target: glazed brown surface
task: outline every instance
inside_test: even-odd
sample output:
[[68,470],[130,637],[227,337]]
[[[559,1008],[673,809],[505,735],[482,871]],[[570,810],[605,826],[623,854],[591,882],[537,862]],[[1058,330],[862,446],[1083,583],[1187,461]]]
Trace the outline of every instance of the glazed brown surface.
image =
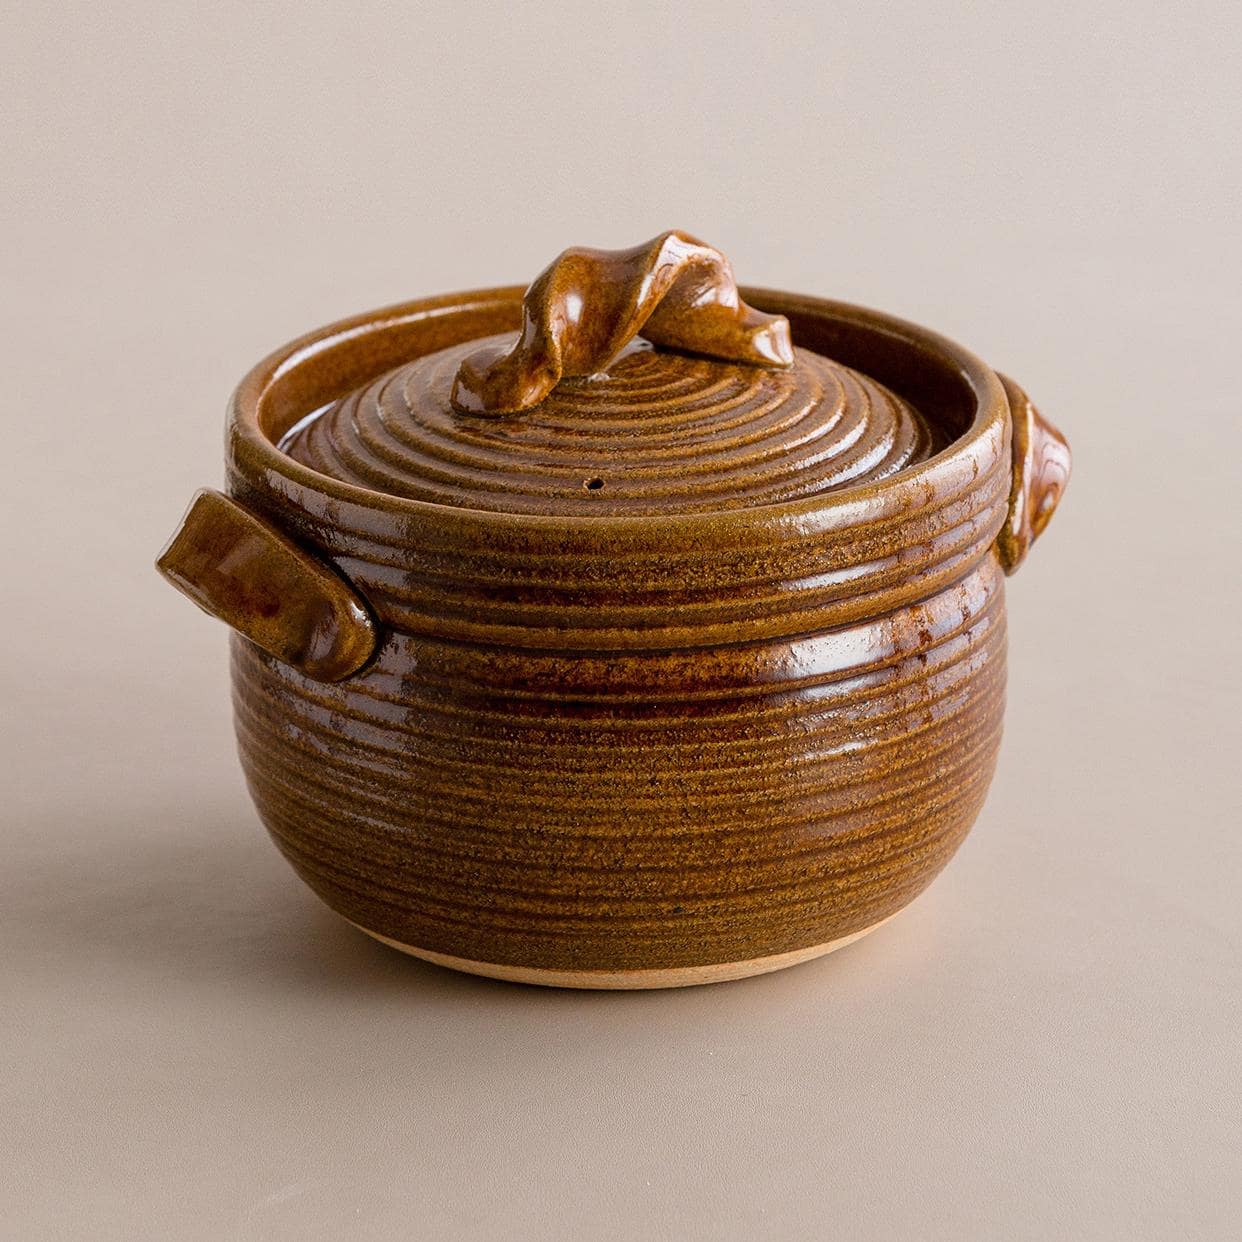
[[929,332],[862,308],[768,291],[744,289],[750,301],[787,316],[801,345],[882,382],[954,438],[948,449],[877,482],[771,505],[652,516],[586,514],[573,520],[536,514],[473,510],[392,496],[314,471],[275,447],[304,417],[406,362],[520,324],[522,289],[507,288],[421,301],[342,323],[294,343],[254,370],[235,396],[229,430],[228,486],[234,497],[334,563],[384,623],[397,630],[441,638],[573,650],[693,647],[787,636],[842,625],[926,598],[960,580],[991,548],[1007,516],[1012,479],[1008,406],[999,379],[977,359]]
[[208,613],[219,618],[276,658],[321,681],[337,681],[359,670],[371,657],[378,642],[374,623],[364,603],[341,578],[280,533],[225,496],[207,489],[198,492],[179,528],[156,562],[160,572]]
[[570,658],[391,635],[367,672],[335,687],[314,683],[238,639],[234,644],[235,705],[243,765],[265,824],[299,873],[332,907],[369,929],[407,944],[484,962],[558,969],[651,969],[746,960],[818,944],[869,926],[903,906],[933,878],[960,843],[983,801],[1000,740],[1005,642],[1001,572],[990,557],[963,581],[930,601],[861,625],[795,640],[713,650]]
[[1071,462],[1068,444],[1059,431],[1041,415],[1025,392],[1013,380],[1001,375],[1011,411],[1013,476],[1011,487],[1009,514],[997,540],[998,553],[1007,573],[1014,573],[1048,523],[1069,481]]
[[[946,441],[911,405],[868,377],[804,350],[788,368],[770,370],[633,346],[589,380],[558,385],[538,407],[501,418],[462,416],[450,403],[452,379],[477,342],[466,342],[391,372],[304,422],[281,443],[289,456],[327,475],[395,496],[464,508],[564,516],[677,514],[778,503],[881,478],[926,458]],[[504,335],[487,338],[498,349],[512,338]]]
[[458,364],[450,396],[455,409],[467,412],[494,415],[528,409],[542,402],[563,378],[588,377],[607,368],[627,342],[640,331],[654,344],[765,367],[787,367],[793,362],[788,323],[783,317],[763,314],[746,305],[740,298],[730,265],[722,254],[682,232],[670,231],[640,246],[616,252],[577,247],[565,251],[534,280],[523,298],[523,328],[515,342],[484,342],[467,352]]
[[[502,289],[417,302],[336,325],[291,344],[244,380],[230,413],[228,486],[234,502],[344,578],[378,623],[379,647],[365,667],[335,684],[238,637],[233,650],[234,699],[243,766],[265,825],[301,875],[336,910],[381,938],[486,968],[606,973],[726,967],[798,952],[860,932],[901,908],[939,872],[973,822],[993,771],[1001,731],[1005,658],[1003,571],[1017,563],[997,539],[1038,536],[1064,483],[1061,442],[1017,390],[951,341],[873,311],[794,295],[748,290],[747,301],[789,321],[799,353],[791,369],[767,370],[628,347],[605,375],[558,385],[544,405],[508,420],[451,413],[448,390],[464,355],[522,325],[522,290]],[[732,383],[742,395],[732,406],[712,396],[700,453],[686,453],[683,471],[660,456],[693,441],[701,406],[644,398],[628,411],[620,394],[645,378],[664,388]],[[816,427],[824,443],[849,443],[850,419],[879,449],[847,484],[833,487],[802,433]],[[629,470],[583,491],[594,436],[605,437]],[[743,466],[729,472],[728,409],[737,412]],[[765,434],[782,447],[788,475],[755,451]],[[783,417],[771,393],[801,391]]]

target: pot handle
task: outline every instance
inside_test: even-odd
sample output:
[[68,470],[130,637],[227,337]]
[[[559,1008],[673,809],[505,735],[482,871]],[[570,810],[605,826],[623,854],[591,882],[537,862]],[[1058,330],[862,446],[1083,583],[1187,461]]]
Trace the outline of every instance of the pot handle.
[[1068,443],[1056,427],[1041,415],[1022,388],[1006,376],[998,373],[1008,399],[1011,416],[1012,479],[1006,520],[996,540],[996,547],[1005,574],[1014,573],[1050,520],[1068,483],[1071,467],[1071,456]]
[[680,231],[669,231],[635,248],[611,251],[585,248],[568,248],[534,280],[524,295],[522,332],[511,346],[488,344],[467,355],[458,369],[450,396],[459,412],[478,415],[498,415],[526,410],[542,401],[563,378],[587,377],[602,371],[639,331],[654,344],[761,367],[786,368],[794,362],[789,327],[786,317],[759,312],[740,300],[731,265],[721,252]]
[[222,620],[271,655],[318,681],[337,682],[360,669],[374,653],[379,638],[369,610],[350,585],[328,566],[240,504],[218,492],[205,489],[197,493],[179,527],[157,560],[158,572],[207,613]]

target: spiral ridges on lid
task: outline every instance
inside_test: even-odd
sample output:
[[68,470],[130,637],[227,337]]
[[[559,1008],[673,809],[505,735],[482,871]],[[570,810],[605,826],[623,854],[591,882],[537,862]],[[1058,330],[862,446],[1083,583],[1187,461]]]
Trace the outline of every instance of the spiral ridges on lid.
[[794,367],[772,371],[644,348],[630,349],[603,374],[559,385],[538,407],[502,418],[480,419],[453,410],[448,395],[461,359],[479,343],[470,342],[418,360],[331,405],[295,430],[281,445],[290,456],[326,475],[395,496],[470,509],[569,516],[704,512],[785,502],[888,476],[930,455],[940,446],[930,425],[911,405],[873,380],[813,353],[798,350]]

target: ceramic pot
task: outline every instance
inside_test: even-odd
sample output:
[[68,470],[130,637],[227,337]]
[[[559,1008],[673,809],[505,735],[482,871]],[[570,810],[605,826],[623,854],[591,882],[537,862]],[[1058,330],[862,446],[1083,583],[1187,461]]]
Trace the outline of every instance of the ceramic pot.
[[721,255],[679,233],[627,252],[567,251],[532,285],[419,300],[331,325],[279,349],[245,377],[228,412],[227,493],[200,492],[158,564],[174,585],[233,626],[233,691],[242,764],[262,820],[293,867],[331,907],[373,936],[434,962],[499,978],[585,987],[646,987],[715,981],[783,967],[849,942],[892,916],[928,884],[958,847],[982,804],[1000,744],[1005,676],[1004,573],[1014,570],[1048,520],[1069,475],[1066,444],[1015,385],[942,336],[871,310],[806,296],[737,287]]

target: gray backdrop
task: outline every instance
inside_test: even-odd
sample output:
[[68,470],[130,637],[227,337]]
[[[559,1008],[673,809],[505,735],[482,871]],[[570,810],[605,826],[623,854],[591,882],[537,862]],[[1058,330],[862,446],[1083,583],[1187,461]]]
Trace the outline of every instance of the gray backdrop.
[[[1242,920],[1239,916],[1239,674],[1240,35],[1237,4],[6,4],[0,54],[4,488],[3,830],[0,834],[0,1222],[12,1239],[626,1238],[1217,1239],[1238,1233]],[[741,280],[874,304],[941,329],[1016,377],[1072,440],[1077,471],[1064,507],[1010,590],[1012,669],[1006,747],[986,811],[949,871],[900,918],[853,948],[784,974],[678,994],[594,995],[532,990],[450,975],[376,946],[319,906],[263,838],[234,762],[223,632],[158,581],[150,563],[195,487],[220,482],[222,405],[240,374],[275,344],[334,317],[418,294],[529,279],[566,244],[629,245],[669,227],[687,228],[727,251]]]

